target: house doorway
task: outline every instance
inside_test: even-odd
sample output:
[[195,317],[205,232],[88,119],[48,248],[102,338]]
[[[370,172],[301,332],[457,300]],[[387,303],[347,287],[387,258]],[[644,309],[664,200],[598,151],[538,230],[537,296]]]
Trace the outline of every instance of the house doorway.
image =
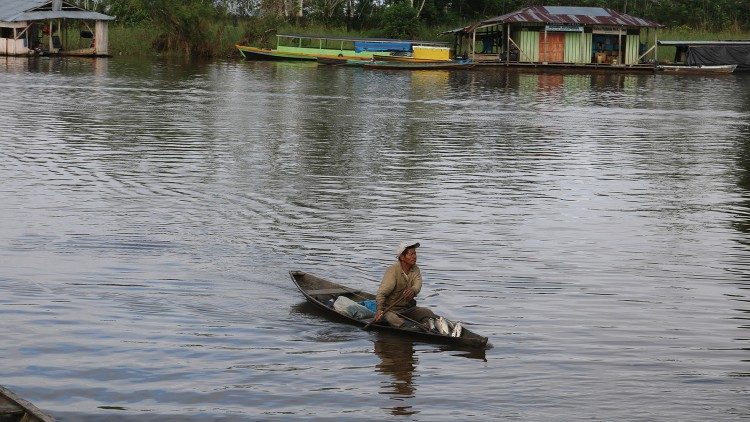
[[564,61],[565,33],[561,32],[544,32],[540,34],[539,44],[540,62],[555,62],[560,63]]

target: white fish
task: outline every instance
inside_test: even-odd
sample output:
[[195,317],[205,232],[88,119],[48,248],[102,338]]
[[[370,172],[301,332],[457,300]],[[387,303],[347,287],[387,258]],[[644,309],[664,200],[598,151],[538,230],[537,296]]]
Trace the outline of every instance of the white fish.
[[445,319],[441,315],[436,321],[436,328],[437,326],[439,332],[444,335],[450,335],[451,332]]
[[462,333],[462,326],[460,321],[458,321],[454,326],[453,331],[452,329],[451,336],[454,337],[460,337]]
[[454,328],[454,323],[448,319],[446,317],[445,320],[448,326],[448,328],[451,332]]
[[436,327],[435,322],[435,320],[431,318],[428,318],[427,321],[429,330],[431,331],[435,331]]

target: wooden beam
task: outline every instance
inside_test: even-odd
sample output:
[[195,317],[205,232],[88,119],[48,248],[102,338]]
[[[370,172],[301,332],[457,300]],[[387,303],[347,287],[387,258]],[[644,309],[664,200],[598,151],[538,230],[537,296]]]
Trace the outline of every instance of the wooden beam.
[[330,288],[326,289],[308,290],[305,292],[312,296],[319,295],[330,295],[337,294],[354,293],[358,293],[361,291],[356,290],[341,288]]

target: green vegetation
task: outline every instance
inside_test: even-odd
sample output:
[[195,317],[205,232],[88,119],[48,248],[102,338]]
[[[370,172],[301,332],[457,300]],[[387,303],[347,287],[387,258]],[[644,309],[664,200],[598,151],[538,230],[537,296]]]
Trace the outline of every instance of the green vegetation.
[[109,49],[112,55],[151,55],[154,51],[153,47],[156,43],[159,34],[156,28],[143,24],[135,24],[131,25],[111,25],[109,29]]
[[159,53],[183,55],[220,56],[235,54],[234,44],[239,43],[269,47],[274,45],[276,32],[377,37],[408,38],[438,40],[441,30],[458,27],[489,17],[511,12],[533,4],[606,7],[662,23],[668,28],[659,32],[659,39],[750,39],[750,2],[746,0],[548,0],[543,2],[523,0],[465,0],[456,2],[441,0],[78,0],[80,4],[97,10],[118,17],[116,23],[111,26],[110,43],[112,53],[133,55]]

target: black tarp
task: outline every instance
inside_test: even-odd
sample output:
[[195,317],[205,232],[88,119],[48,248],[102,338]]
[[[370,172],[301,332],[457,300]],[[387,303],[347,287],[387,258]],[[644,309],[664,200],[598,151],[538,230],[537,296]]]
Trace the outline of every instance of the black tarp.
[[737,70],[750,71],[750,44],[737,44],[733,45],[714,45],[692,46],[688,47],[687,62],[688,65],[721,65],[734,64],[738,65]]

